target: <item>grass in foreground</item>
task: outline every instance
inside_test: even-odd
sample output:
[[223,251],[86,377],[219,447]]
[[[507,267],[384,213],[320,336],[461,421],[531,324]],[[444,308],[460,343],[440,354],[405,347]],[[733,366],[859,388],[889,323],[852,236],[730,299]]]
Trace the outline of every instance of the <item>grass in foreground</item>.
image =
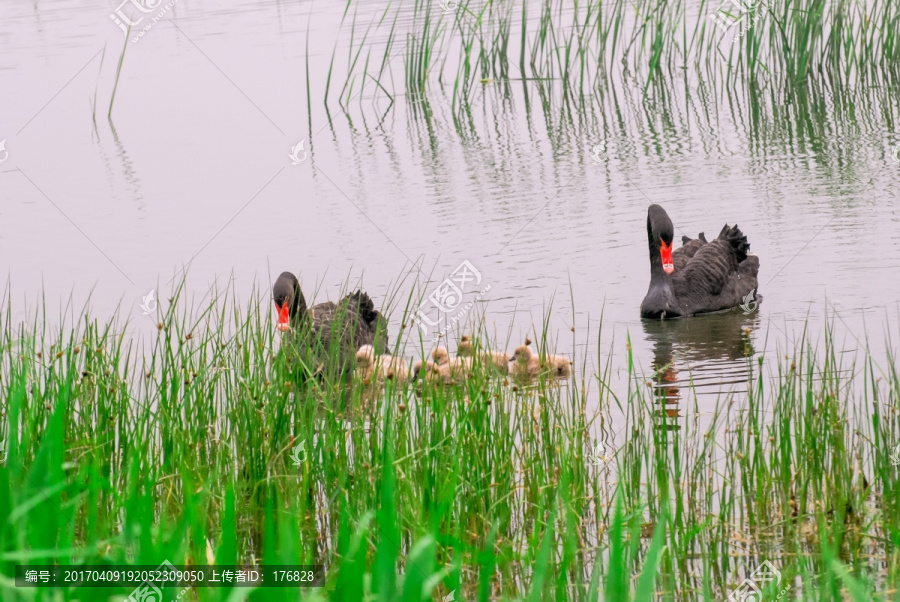
[[[897,416],[900,382],[893,357],[884,373],[866,356],[860,366],[841,366],[830,338],[818,353],[805,343],[782,363],[748,357],[752,386],[747,395],[726,401],[702,424],[696,407],[675,425],[660,411],[661,395],[633,371],[629,391],[609,392],[607,374],[519,385],[495,376],[489,366],[455,387],[423,382],[401,387],[390,381],[377,395],[360,383],[296,382],[277,352],[267,302],[238,307],[218,298],[193,317],[175,299],[146,350],[115,319],[101,325],[87,315],[51,335],[41,318],[30,325],[10,323],[9,310],[4,314],[0,379],[7,458],[0,470],[0,586],[2,600],[100,600],[128,595],[130,589],[56,590],[15,588],[11,580],[15,563],[210,564],[325,564],[329,576],[322,590],[260,590],[248,592],[250,600],[435,600],[455,592],[456,600],[631,599],[723,599],[765,559],[779,569],[781,581],[760,585],[769,600],[787,587],[786,599],[895,599],[900,575],[900,498],[891,451],[900,439]],[[241,598],[226,587],[192,590],[180,599],[222,600]],[[597,432],[613,460],[600,462],[592,456]],[[298,468],[291,461],[291,451],[302,442],[307,454]],[[612,424],[617,407],[626,418]],[[590,393],[596,377],[602,394]]]

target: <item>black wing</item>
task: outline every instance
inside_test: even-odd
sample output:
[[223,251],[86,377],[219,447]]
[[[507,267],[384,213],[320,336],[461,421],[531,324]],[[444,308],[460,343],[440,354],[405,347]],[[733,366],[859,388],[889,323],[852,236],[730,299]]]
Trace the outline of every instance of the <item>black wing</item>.
[[680,272],[676,269],[673,279],[676,297],[685,315],[731,308],[740,304],[744,295],[756,289],[756,277],[759,261],[755,256],[748,256],[749,244],[737,225],[730,227],[726,225],[714,241],[699,246]]

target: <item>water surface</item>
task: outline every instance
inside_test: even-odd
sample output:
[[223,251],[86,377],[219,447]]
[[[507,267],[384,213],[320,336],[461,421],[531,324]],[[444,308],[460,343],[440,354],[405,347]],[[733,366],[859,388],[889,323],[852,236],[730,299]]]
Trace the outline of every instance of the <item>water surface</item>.
[[[221,2],[215,5],[179,0],[171,12],[126,51],[111,121],[106,118],[124,37],[108,16],[119,4],[66,2],[18,4],[7,8],[0,31],[0,87],[5,90],[0,132],[10,156],[0,167],[0,251],[16,320],[25,319],[43,297],[52,316],[69,303],[78,309],[89,297],[95,317],[111,315],[118,306],[136,315],[135,328],[151,330],[156,318],[141,316],[140,301],[153,288],[165,294],[188,266],[190,290],[201,299],[216,282],[251,298],[254,282],[266,287],[283,269],[296,272],[316,302],[336,298],[344,281],[362,285],[379,303],[398,290],[392,337],[399,333],[401,310],[411,289],[423,300],[465,260],[477,269],[486,291],[469,317],[482,316],[496,346],[510,349],[541,329],[546,311],[554,344],[593,372],[611,353],[614,384],[625,392],[627,338],[639,369],[668,390],[673,402],[691,382],[709,409],[726,394],[746,390],[747,355],[790,351],[805,328],[819,341],[830,319],[848,356],[869,345],[882,360],[888,331],[896,332],[900,286],[900,211],[895,198],[900,168],[890,155],[897,144],[898,97],[889,90],[819,88],[802,95],[717,84],[686,76],[646,87],[611,76],[608,88],[573,98],[552,82],[523,81],[513,68],[509,80],[478,83],[467,109],[453,108],[452,74],[417,96],[405,95],[402,47],[384,53],[391,26],[373,26],[365,44],[375,62],[387,58],[386,93],[367,78],[352,80],[356,91],[342,97],[351,47],[349,19],[341,28],[342,8],[325,3]],[[724,224],[739,223],[761,261],[759,309],[666,324],[641,323],[637,311],[649,281],[645,220],[649,203],[663,204],[676,224],[676,236],[716,235]],[[360,36],[384,6],[359,9],[357,31]],[[401,33],[416,26],[411,12],[395,25]],[[333,52],[336,59],[326,109],[325,92]]]

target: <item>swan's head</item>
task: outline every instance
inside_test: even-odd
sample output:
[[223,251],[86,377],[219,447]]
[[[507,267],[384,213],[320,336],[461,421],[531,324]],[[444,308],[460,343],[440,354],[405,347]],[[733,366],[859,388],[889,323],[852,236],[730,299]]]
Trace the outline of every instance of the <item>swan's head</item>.
[[278,314],[277,329],[283,332],[290,330],[292,318],[296,318],[303,315],[306,310],[306,303],[300,288],[300,284],[297,278],[290,272],[283,272],[278,278],[273,286],[273,298]]
[[450,357],[449,352],[445,347],[439,346],[432,351],[432,356],[436,364],[443,364],[449,362]]
[[460,357],[469,357],[473,356],[474,352],[474,348],[472,342],[465,335],[461,340],[458,346],[457,351],[457,355]]
[[375,353],[372,345],[367,344],[360,347],[356,354],[357,363],[359,366],[368,367],[374,365],[374,357]]
[[510,359],[510,362],[520,362],[525,363],[532,358],[532,351],[527,345],[523,345],[516,348],[513,354]]
[[672,256],[674,233],[673,223],[663,208],[656,204],[649,206],[647,222],[648,238],[650,248],[651,264],[654,268],[657,256],[664,272],[670,275],[674,270],[674,264]]

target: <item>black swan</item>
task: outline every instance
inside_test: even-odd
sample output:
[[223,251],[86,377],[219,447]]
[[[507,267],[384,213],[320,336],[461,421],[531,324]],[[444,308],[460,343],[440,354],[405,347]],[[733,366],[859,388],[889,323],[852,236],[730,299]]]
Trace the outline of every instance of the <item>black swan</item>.
[[341,299],[338,303],[326,302],[308,308],[298,280],[291,272],[283,272],[273,285],[273,297],[278,313],[277,329],[285,333],[281,346],[301,353],[301,357],[312,361],[308,367],[315,373],[323,372],[327,358],[335,359],[339,362],[340,372],[346,373],[352,369],[358,347],[365,345],[374,345],[377,350],[387,349],[389,345],[386,320],[375,308],[371,298],[360,290]]
[[641,304],[641,317],[652,319],[676,318],[729,309],[755,299],[758,284],[759,258],[748,253],[749,243],[737,225],[730,227],[726,224],[714,241],[707,242],[702,232],[698,239],[682,238],[683,246],[677,250],[672,250],[674,234],[672,221],[661,206],[654,204],[649,207],[647,225],[651,270],[651,280],[648,292]]

